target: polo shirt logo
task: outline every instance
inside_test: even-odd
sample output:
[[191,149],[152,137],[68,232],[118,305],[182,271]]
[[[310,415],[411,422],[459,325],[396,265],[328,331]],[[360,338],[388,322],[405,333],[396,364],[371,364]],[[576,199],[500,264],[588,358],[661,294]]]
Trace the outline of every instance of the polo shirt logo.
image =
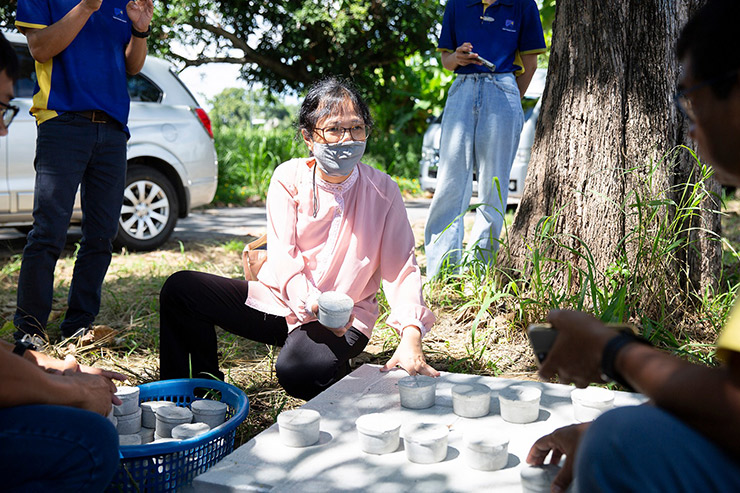
[[502,29],[502,30],[510,32],[516,32],[516,29],[514,29],[514,24],[515,26],[514,20],[507,19],[506,21],[505,19],[505,25]]
[[114,8],[114,13],[113,18],[118,21],[126,23],[127,22],[123,9],[119,8]]

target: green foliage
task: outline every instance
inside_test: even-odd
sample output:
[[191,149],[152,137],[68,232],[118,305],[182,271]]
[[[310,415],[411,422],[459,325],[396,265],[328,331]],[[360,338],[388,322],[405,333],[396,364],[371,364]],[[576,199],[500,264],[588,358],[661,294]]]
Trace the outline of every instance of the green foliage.
[[[295,157],[308,156],[305,144],[296,137],[295,130],[288,128],[265,130],[254,127],[235,127],[215,124],[214,129],[215,144],[219,159],[218,186],[215,199],[216,203],[242,204],[248,201],[259,201],[264,200],[273,170],[281,163]],[[421,136],[408,137],[398,133],[389,134],[381,132],[376,132],[371,136],[363,162],[394,176],[403,193],[417,195],[421,193],[417,178],[421,144]]]
[[292,116],[297,113],[297,108],[288,107],[281,101],[274,97],[274,95],[262,89],[227,88],[208,101],[212,108],[209,115],[214,125],[229,127],[239,127],[252,126],[256,120],[269,121],[272,127],[279,126],[285,128],[291,125]]
[[[381,2],[356,2],[345,0],[330,2],[259,2],[240,0],[164,0],[155,4],[155,31],[151,44],[154,51],[188,65],[197,65],[217,61],[243,64],[242,75],[247,81],[259,82],[279,94],[289,89],[301,91],[310,83],[330,74],[351,77],[370,93],[376,94],[374,70],[381,67],[391,73],[402,66],[406,57],[418,51],[427,52],[433,49],[432,31],[442,17],[442,6],[438,0],[392,0]],[[188,53],[173,47],[173,41],[194,48]]]
[[[707,212],[704,207],[713,197],[706,183],[712,173],[689,148],[680,147],[667,154],[662,161],[625,170],[637,184],[617,206],[633,227],[627,231],[614,252],[614,261],[603,269],[598,269],[590,247],[577,237],[562,232],[556,225],[562,220],[559,210],[539,220],[536,233],[527,244],[528,255],[523,269],[515,272],[487,265],[472,257],[464,259],[465,272],[448,278],[446,283],[431,281],[428,291],[442,304],[457,307],[458,313],[470,312],[472,338],[484,332],[494,313],[513,313],[511,325],[522,328],[533,322],[541,322],[551,308],[567,308],[591,312],[604,322],[636,322],[642,329],[642,334],[654,343],[684,357],[709,364],[715,363],[712,342],[724,324],[740,286],[731,268],[719,273],[718,290],[695,294],[686,281],[676,289],[675,266],[682,266],[682,251],[696,247],[694,232],[701,228],[700,216]],[[653,179],[657,169],[673,165],[681,152],[690,152],[695,160],[695,173],[688,182],[657,192]],[[486,359],[486,353],[477,351],[474,338],[468,347],[471,357],[480,362]],[[497,255],[509,255],[506,231]],[[564,249],[572,255],[573,262],[558,260],[564,256],[553,254]],[[678,277],[688,280],[688,274],[684,271]],[[740,259],[733,251],[735,267]]]

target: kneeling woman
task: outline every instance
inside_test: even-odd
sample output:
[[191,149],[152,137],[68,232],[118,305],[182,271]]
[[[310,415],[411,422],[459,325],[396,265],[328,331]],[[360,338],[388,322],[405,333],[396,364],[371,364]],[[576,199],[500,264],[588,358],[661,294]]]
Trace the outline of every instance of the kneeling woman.
[[[359,355],[366,346],[378,316],[377,295],[381,282],[392,311],[386,322],[402,334],[399,345],[383,369],[401,366],[410,374],[440,375],[425,362],[420,340],[436,319],[423,300],[420,274],[414,254],[414,239],[398,187],[389,176],[360,162],[372,122],[368,107],[351,84],[332,78],[312,85],[301,107],[299,118],[300,132],[313,157],[285,161],[274,172],[267,195],[267,260],[259,272],[258,281],[246,281],[189,271],[177,272],[167,280],[161,291],[161,379],[195,376],[223,376],[218,367],[215,325],[247,339],[282,347],[275,368],[280,384],[292,396],[309,400],[349,372],[349,359]],[[326,291],[345,292],[355,302],[349,324],[341,329],[329,329],[317,321],[317,298]]]

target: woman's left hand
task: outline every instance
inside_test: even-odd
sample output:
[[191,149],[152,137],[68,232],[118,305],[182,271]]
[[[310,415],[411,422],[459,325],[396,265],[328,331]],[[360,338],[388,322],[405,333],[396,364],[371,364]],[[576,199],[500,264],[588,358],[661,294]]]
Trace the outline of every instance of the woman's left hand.
[[410,375],[422,374],[434,377],[438,377],[441,374],[435,369],[426,363],[421,344],[421,332],[418,327],[412,326],[406,326],[403,331],[400,342],[393,355],[389,361],[382,367],[380,371],[389,371],[397,366],[401,367]]

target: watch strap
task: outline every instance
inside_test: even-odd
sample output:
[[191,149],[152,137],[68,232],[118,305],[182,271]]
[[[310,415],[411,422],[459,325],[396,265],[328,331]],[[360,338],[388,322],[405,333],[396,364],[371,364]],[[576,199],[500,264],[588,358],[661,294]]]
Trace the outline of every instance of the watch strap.
[[148,38],[151,33],[151,24],[147,29],[147,31],[143,32],[137,31],[132,24],[131,31],[131,32],[134,37],[141,38]]
[[643,338],[628,332],[620,332],[617,336],[609,340],[603,349],[601,363],[602,378],[607,381],[614,381],[629,391],[635,390],[629,385],[621,374],[616,370],[615,365],[618,354],[625,346],[631,343],[638,343],[651,346],[650,342]]

